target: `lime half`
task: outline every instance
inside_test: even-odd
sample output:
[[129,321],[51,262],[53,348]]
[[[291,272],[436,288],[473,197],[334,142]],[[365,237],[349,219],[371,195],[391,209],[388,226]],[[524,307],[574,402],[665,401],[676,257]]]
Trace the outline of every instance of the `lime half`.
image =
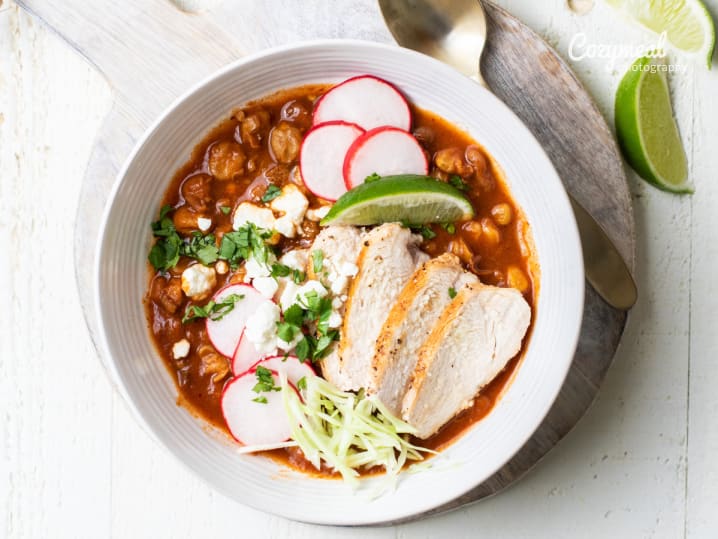
[[660,189],[676,193],[691,193],[693,189],[688,182],[688,171],[686,157],[673,114],[665,69],[665,59],[659,58],[642,57],[635,62],[624,76],[617,91],[615,105],[615,118],[618,141],[628,162],[640,176]]
[[667,40],[678,49],[691,54],[696,54],[706,59],[709,69],[711,64],[715,42],[715,27],[711,16],[703,3],[699,0],[607,0],[607,3],[625,14],[645,27],[659,34],[665,32]]
[[434,223],[447,223],[474,217],[474,210],[470,202],[461,191],[448,184],[427,176],[413,175],[389,176],[357,186],[340,197],[325,218],[321,221],[321,225],[369,225],[390,222],[401,222],[408,225],[416,225]]

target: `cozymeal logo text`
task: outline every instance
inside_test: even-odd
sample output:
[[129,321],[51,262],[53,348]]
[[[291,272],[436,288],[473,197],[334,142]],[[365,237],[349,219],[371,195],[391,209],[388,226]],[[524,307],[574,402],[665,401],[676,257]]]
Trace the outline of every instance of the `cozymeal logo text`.
[[[616,62],[620,60],[633,60],[639,57],[648,56],[652,58],[662,58],[666,56],[665,47],[667,40],[666,32],[660,33],[657,42],[646,44],[620,44],[592,43],[584,32],[577,32],[572,38],[569,44],[568,53],[570,60],[581,61],[588,58],[597,58],[607,60],[606,69],[611,72],[616,66]],[[674,63],[667,64],[661,66],[653,65],[648,67],[655,70],[660,69],[670,72],[686,73],[687,65]]]

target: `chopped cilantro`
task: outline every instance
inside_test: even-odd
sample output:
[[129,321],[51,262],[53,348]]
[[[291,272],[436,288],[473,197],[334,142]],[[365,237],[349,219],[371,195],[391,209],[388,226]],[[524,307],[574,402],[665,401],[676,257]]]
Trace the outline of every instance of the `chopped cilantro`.
[[221,205],[220,210],[224,215],[228,215],[231,211],[232,208],[229,206],[222,206]]
[[294,269],[288,266],[278,263],[274,263],[271,268],[271,276],[275,278],[280,277],[286,277],[290,275],[292,276],[292,279],[295,284],[299,284],[303,282],[306,278],[306,274],[298,269]]
[[236,267],[241,261],[252,257],[261,262],[266,263],[269,257],[270,248],[265,241],[271,237],[272,232],[267,230],[258,228],[254,223],[247,223],[235,231],[228,232],[223,235],[218,254],[219,258],[228,261],[232,267]]
[[292,269],[292,277],[295,284],[300,284],[306,280],[306,273],[296,269]]
[[170,205],[165,205],[160,209],[159,219],[151,224],[153,235],[158,239],[151,249],[148,258],[155,269],[165,271],[176,265],[179,260],[182,240],[176,230],[173,221],[168,215],[173,209]]
[[277,334],[280,339],[286,342],[291,342],[297,334],[301,329],[299,325],[292,324],[285,321],[278,323]]
[[321,336],[317,341],[315,346],[315,350],[314,359],[319,359],[325,356],[329,350],[329,346],[333,341],[338,340],[339,336],[339,332],[335,330]]
[[452,287],[451,286],[448,290],[448,294],[451,299],[455,298],[457,294],[457,291]]
[[180,254],[180,249],[182,241],[179,235],[175,234],[164,239],[160,238],[152,247],[149,254],[148,259],[155,269],[165,271],[173,267],[178,263]]
[[462,191],[467,191],[469,187],[467,183],[458,175],[454,175],[449,178],[449,184],[458,189]]
[[369,183],[374,182],[381,179],[381,176],[375,172],[365,178],[364,183]]
[[425,239],[432,239],[436,237],[436,234],[429,225],[422,225],[419,227],[413,227],[412,230],[416,232],[421,234]]
[[301,326],[304,322],[304,312],[301,306],[297,304],[294,304],[284,311],[284,321],[288,323],[292,324],[296,326]]
[[276,263],[271,266],[271,276],[276,278],[277,277],[286,277],[291,273],[292,269],[288,266]]
[[301,363],[305,362],[309,358],[311,351],[308,338],[306,335],[302,340],[301,339],[295,348],[295,353],[297,357]]
[[218,257],[218,249],[216,245],[216,239],[213,233],[204,236],[196,230],[189,241],[183,242],[180,248],[180,254],[186,256],[197,259],[204,265],[209,265],[217,261]]
[[282,191],[279,187],[273,184],[270,184],[261,199],[263,203],[267,203],[278,197]]
[[266,397],[264,396],[259,396],[253,399],[252,400],[252,401],[258,403],[267,404],[268,402]]
[[455,224],[453,223],[441,223],[442,228],[443,228],[450,234],[455,234],[456,230]]
[[306,388],[307,386],[306,377],[303,377],[298,380],[297,385],[296,387],[301,390],[307,389]]
[[256,393],[275,391],[281,391],[280,387],[274,385],[274,379],[272,371],[260,365],[256,368],[255,373],[257,380],[257,382],[252,391]]
[[321,250],[312,250],[313,271],[317,274],[322,270],[323,265],[324,255]]
[[198,319],[207,318],[216,321],[220,320],[233,309],[236,302],[244,299],[245,295],[231,294],[224,298],[221,302],[217,303],[212,300],[203,306],[195,305],[190,305],[186,308],[185,313],[182,319],[182,323],[190,322]]
[[197,260],[206,265],[214,263],[218,257],[218,250],[216,246],[216,238],[213,234],[203,235],[198,231],[193,232],[191,238],[183,239],[179,235],[169,214],[173,209],[170,205],[164,205],[160,212],[159,219],[151,224],[152,231],[157,240],[152,247],[148,256],[148,260],[156,270],[167,271],[178,263],[180,256],[186,256]]

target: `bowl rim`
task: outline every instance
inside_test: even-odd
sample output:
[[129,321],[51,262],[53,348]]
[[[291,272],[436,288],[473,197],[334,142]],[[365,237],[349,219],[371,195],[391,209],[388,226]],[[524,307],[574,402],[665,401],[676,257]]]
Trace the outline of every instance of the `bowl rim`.
[[[456,75],[465,76],[449,66],[424,54],[395,45],[356,39],[317,39],[286,44],[262,50],[239,58],[212,72],[190,87],[170,103],[144,131],[125,160],[114,181],[102,213],[95,249],[96,254],[93,270],[93,301],[98,322],[97,342],[101,360],[114,388],[118,391],[144,431],[186,469],[214,490],[220,492],[232,500],[265,512],[309,523],[336,525],[368,525],[389,523],[395,520],[409,519],[448,503],[476,487],[503,467],[525,444],[534,434],[554,404],[572,364],[580,333],[584,304],[583,253],[573,212],[565,224],[568,241],[574,245],[572,266],[580,276],[573,304],[578,314],[573,329],[565,333],[568,352],[564,362],[553,367],[555,384],[538,412],[534,411],[530,428],[525,428],[518,444],[481,480],[432,499],[432,503],[414,504],[389,517],[378,519],[366,514],[359,518],[343,518],[339,515],[326,515],[304,520],[288,514],[279,507],[269,508],[252,502],[251,497],[240,502],[232,493],[211,482],[154,431],[131,397],[119,372],[108,339],[102,305],[102,262],[105,256],[105,240],[108,222],[119,191],[137,155],[153,135],[184,101],[229,73],[246,65],[293,51],[330,47],[334,48],[357,47],[404,54],[420,62],[450,70]],[[476,83],[477,92],[487,92],[495,101],[496,106],[515,119],[535,143],[535,150],[545,158],[553,172],[553,178],[560,188],[557,194],[561,199],[559,205],[571,208],[568,195],[552,162],[534,135],[515,113],[489,90]]]

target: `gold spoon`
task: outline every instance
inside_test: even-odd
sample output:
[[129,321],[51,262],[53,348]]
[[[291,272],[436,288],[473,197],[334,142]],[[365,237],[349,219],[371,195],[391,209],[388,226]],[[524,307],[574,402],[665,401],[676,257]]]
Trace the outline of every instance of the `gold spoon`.
[[[487,35],[486,18],[480,0],[379,0],[379,4],[387,26],[399,45],[429,55],[446,63],[488,88],[487,84],[481,76],[480,62]],[[637,288],[632,276],[622,257],[599,224],[569,193],[582,243],[586,278],[599,295],[610,305],[616,309],[629,310],[637,300]]]

